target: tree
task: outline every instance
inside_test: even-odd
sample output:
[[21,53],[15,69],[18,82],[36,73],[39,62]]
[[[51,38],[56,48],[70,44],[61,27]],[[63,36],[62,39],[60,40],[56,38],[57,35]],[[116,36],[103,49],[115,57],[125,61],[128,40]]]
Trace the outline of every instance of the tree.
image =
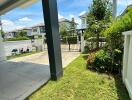
[[111,20],[112,12],[112,5],[110,1],[108,0],[93,0],[93,2],[90,8],[90,10],[87,16],[87,20],[88,26],[85,34],[87,38],[88,37],[95,37],[97,38],[96,43],[96,47],[98,50],[99,46],[99,38],[101,34],[102,31],[106,28],[107,28],[108,25]]
[[71,23],[70,27],[70,31],[73,37],[76,33],[76,26],[75,19],[73,17]]
[[61,23],[60,26],[60,33],[61,37],[66,37],[68,34],[67,29],[68,31],[66,24],[65,23]]
[[3,39],[5,36],[5,32],[2,30],[0,30],[0,33]]
[[27,36],[27,32],[25,30],[21,30],[17,32],[17,37],[23,37]]

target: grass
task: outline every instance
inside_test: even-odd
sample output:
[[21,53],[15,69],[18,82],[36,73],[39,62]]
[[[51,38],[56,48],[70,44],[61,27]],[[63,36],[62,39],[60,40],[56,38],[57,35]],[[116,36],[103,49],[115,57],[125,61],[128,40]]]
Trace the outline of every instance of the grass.
[[87,56],[83,54],[78,58],[75,60],[70,64],[68,66],[64,71],[64,75],[60,80],[56,82],[52,81],[49,81],[47,85],[44,86],[35,93],[28,98],[28,100],[130,100],[130,99],[126,90],[126,89],[122,83],[121,78],[122,77],[116,76],[109,76],[106,74],[100,74],[96,72],[92,72],[92,71],[86,69],[86,62],[85,57]]
[[15,55],[11,56],[7,56],[7,60],[14,59],[15,58],[22,57],[34,54],[39,53],[41,52],[39,51],[35,52],[37,51],[32,51],[32,52],[20,54]]

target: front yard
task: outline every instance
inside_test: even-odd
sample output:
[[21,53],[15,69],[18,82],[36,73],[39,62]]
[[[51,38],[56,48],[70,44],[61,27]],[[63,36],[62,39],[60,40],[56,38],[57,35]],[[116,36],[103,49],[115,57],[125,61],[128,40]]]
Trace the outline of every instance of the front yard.
[[64,71],[64,75],[58,82],[50,81],[45,85],[38,90],[38,91],[28,98],[30,100],[130,100],[130,99],[126,90],[126,89],[122,83],[121,78],[120,76],[109,76],[105,74],[100,74],[86,69],[86,61],[87,55],[82,54],[80,57],[75,60],[70,64],[68,66]]

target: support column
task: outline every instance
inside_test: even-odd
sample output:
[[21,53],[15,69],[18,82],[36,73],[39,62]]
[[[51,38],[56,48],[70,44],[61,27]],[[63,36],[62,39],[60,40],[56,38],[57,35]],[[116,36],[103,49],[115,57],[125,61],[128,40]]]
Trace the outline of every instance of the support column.
[[0,61],[2,61],[6,60],[6,57],[4,47],[2,35],[2,29],[3,31],[2,24],[1,15],[0,17]]
[[85,45],[84,42],[84,30],[82,30],[81,37],[81,51],[83,54]]
[[43,10],[44,15],[45,25],[47,40],[48,50],[49,58],[50,66],[51,78],[52,80],[56,80],[60,78],[63,74],[62,61],[61,55],[60,40],[59,30],[58,17],[57,2],[57,0],[42,0]]
[[5,52],[4,47],[3,40],[1,36],[1,33],[0,36],[0,61],[2,61],[6,60]]
[[115,19],[117,14],[117,0],[113,0],[113,19]]

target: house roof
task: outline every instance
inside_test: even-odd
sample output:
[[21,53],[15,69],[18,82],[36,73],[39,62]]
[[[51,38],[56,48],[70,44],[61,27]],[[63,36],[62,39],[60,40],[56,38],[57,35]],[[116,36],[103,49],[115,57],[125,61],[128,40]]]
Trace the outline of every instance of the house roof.
[[60,22],[72,22],[69,20],[64,18],[60,18],[59,21]]
[[0,15],[2,15],[11,10],[23,4],[28,3],[32,3],[38,0],[0,0]]
[[38,27],[45,26],[45,24],[44,23],[40,23],[36,25],[31,28]]
[[[65,18],[60,18],[59,21],[60,22],[58,23],[65,22],[73,23],[73,22],[69,20]],[[75,22],[74,22],[75,24],[79,24]]]
[[31,30],[33,28],[28,27],[26,28],[22,28],[22,30]]
[[88,13],[87,12],[79,16],[81,18],[86,18]]
[[130,5],[127,6],[127,7],[120,16],[122,16],[127,12],[129,8],[132,8],[132,4]]

